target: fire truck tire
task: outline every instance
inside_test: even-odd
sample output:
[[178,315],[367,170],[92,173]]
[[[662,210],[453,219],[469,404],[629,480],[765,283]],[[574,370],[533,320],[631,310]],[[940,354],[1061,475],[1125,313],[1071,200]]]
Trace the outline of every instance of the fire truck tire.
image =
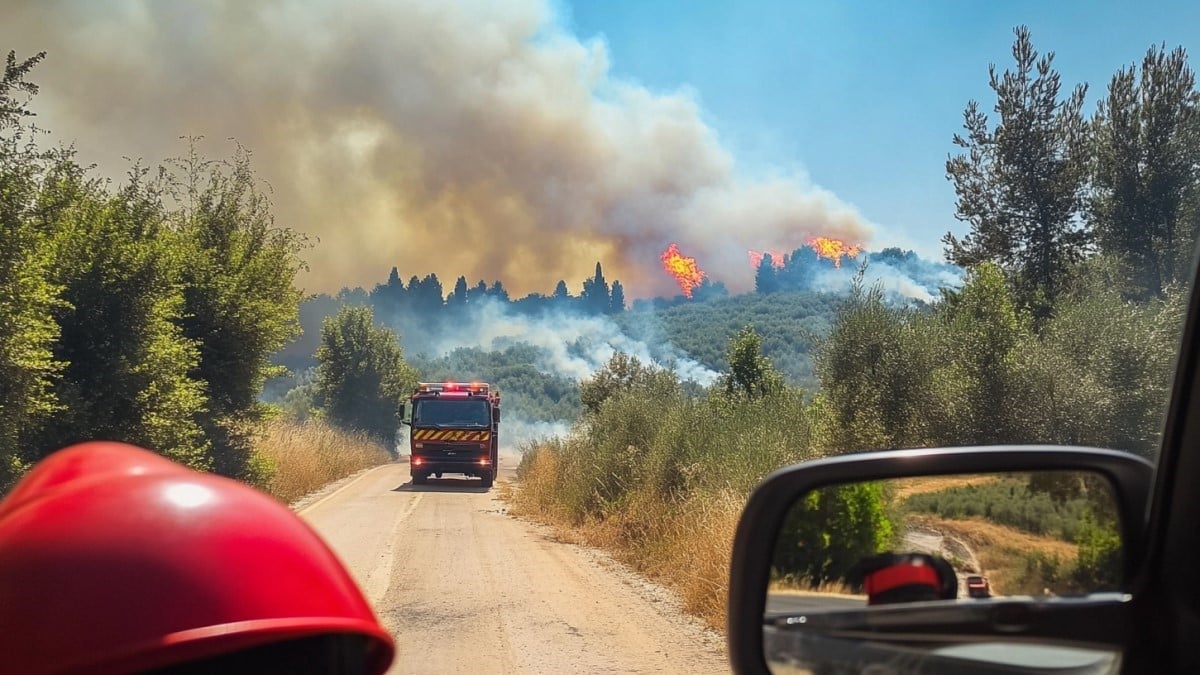
[[412,474],[412,483],[415,485],[424,485],[427,481],[428,475],[423,473]]
[[494,480],[494,471],[489,471],[481,474],[482,486],[488,488],[492,487]]

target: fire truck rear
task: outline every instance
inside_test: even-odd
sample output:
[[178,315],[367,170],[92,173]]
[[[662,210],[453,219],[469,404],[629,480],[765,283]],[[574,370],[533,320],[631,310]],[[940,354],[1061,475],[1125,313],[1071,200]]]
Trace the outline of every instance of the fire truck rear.
[[498,465],[498,425],[500,418],[500,394],[487,383],[420,383],[401,415],[404,423],[410,426],[410,471],[413,484],[424,484],[430,476],[441,478],[445,472],[480,477],[484,487],[492,487]]

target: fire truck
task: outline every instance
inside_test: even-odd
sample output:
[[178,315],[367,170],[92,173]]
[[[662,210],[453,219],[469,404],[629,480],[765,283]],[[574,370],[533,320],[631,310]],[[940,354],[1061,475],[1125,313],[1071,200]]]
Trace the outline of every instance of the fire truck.
[[401,420],[410,427],[410,473],[414,485],[424,484],[430,476],[441,478],[445,472],[481,477],[483,487],[492,487],[498,465],[498,426],[500,418],[500,393],[485,383],[446,382],[442,383],[420,383],[407,404],[401,408]]

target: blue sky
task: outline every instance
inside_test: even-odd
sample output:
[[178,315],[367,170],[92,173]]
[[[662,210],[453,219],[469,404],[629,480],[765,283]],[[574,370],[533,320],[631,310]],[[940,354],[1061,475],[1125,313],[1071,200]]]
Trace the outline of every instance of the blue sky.
[[1187,47],[1195,68],[1200,50],[1200,2],[991,2],[975,1],[818,3],[783,0],[740,0],[736,2],[691,2],[684,0],[562,0],[557,6],[563,24],[581,39],[600,38],[607,42],[613,75],[662,91],[691,89],[744,170],[755,174],[802,167],[813,182],[831,190],[881,227],[881,243],[908,245],[925,255],[941,255],[940,237],[948,230],[966,231],[954,217],[954,192],[944,175],[944,163],[968,99],[977,98],[989,111],[995,100],[986,84],[988,63],[1010,67],[1013,27],[1028,24],[1039,52],[1053,51],[1065,86],[1089,83],[1088,114],[1116,69],[1139,60],[1153,42]]

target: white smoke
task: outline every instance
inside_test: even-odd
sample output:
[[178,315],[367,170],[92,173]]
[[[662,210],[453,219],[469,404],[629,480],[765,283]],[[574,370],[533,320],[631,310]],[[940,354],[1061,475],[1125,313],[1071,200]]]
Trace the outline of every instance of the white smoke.
[[510,415],[502,418],[500,429],[500,438],[504,447],[520,451],[537,441],[566,437],[571,432],[571,426],[564,422],[528,421]]
[[667,343],[653,345],[628,335],[610,318],[556,311],[547,314],[528,316],[514,312],[504,303],[491,298],[484,298],[468,306],[469,317],[432,335],[414,335],[410,330],[408,339],[418,339],[419,348],[435,356],[443,356],[458,348],[474,347],[486,350],[500,350],[513,343],[526,343],[539,349],[543,356],[537,365],[543,372],[563,376],[576,381],[587,379],[606,364],[615,353],[620,352],[630,355],[645,363],[674,370],[682,380],[691,380],[707,387],[716,381],[718,374]]
[[[403,337],[406,351],[419,354],[424,358],[442,358],[459,349],[476,348],[485,351],[501,351],[513,345],[524,344],[535,348],[539,354],[534,365],[542,372],[580,382],[591,377],[618,352],[630,355],[644,363],[673,370],[682,381],[692,381],[707,387],[717,380],[719,374],[690,358],[680,350],[664,342],[651,343],[629,335],[607,316],[584,315],[556,309],[543,314],[525,315],[512,310],[507,304],[494,298],[480,298],[464,308],[464,313],[448,323],[435,327],[428,322],[422,325],[404,314],[379,318],[393,326]],[[506,447],[518,449],[535,440],[566,436],[571,430],[566,421],[541,421],[524,419],[510,410],[502,424],[502,439]]]

